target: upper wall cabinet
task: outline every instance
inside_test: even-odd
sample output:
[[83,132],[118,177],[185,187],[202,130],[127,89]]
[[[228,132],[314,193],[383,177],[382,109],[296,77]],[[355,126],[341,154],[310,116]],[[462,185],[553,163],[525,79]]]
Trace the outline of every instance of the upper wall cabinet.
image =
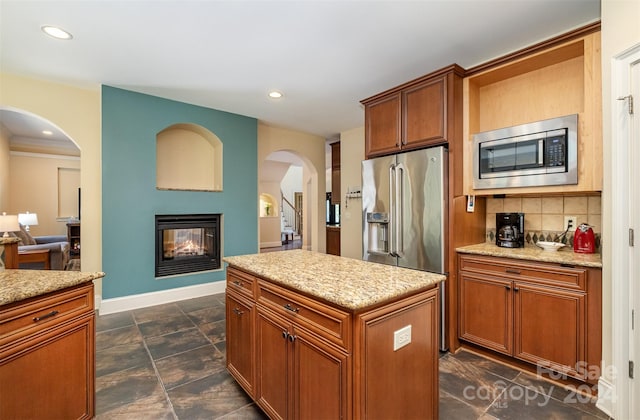
[[444,69],[437,71],[361,101],[365,108],[365,146],[367,158],[416,149],[434,145],[447,143],[451,134],[454,102],[453,78],[463,76],[464,70],[455,64]]
[[[464,104],[463,108],[464,174],[464,193],[471,195],[591,192],[602,191],[602,134],[600,33],[598,27],[542,45],[523,50],[511,56],[497,60],[495,65],[482,65],[477,69],[469,69],[463,83]],[[563,116],[578,113],[578,185],[508,188],[473,190],[473,134]]]

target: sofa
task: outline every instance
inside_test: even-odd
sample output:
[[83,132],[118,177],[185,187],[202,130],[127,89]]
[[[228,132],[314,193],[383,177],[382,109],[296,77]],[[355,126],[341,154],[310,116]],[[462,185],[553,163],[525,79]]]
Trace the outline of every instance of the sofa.
[[[65,235],[53,235],[33,237],[21,226],[21,230],[14,234],[21,240],[18,244],[18,254],[22,251],[49,249],[50,267],[53,270],[65,270],[69,259],[69,243]],[[42,264],[34,263],[21,263],[19,254],[18,256],[19,266],[20,269],[43,269]]]

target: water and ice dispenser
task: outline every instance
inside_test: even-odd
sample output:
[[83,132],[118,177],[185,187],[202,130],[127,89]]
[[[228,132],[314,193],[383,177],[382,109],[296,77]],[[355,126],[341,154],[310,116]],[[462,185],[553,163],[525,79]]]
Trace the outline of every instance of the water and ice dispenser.
[[367,252],[371,253],[388,254],[389,252],[389,213],[366,213],[366,217],[368,234],[368,248]]

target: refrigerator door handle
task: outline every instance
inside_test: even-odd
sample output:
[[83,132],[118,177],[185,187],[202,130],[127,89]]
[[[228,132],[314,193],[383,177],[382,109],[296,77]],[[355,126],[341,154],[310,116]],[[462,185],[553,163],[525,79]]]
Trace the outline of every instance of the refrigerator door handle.
[[389,250],[389,254],[394,257],[398,256],[395,251],[396,251],[396,240],[395,236],[396,232],[396,227],[395,223],[396,217],[394,204],[395,202],[395,193],[394,188],[396,175],[395,166],[393,164],[389,166],[389,221],[388,226]]
[[403,181],[405,174],[405,165],[402,163],[396,165],[395,174],[395,195],[394,199],[395,217],[394,223],[395,235],[395,253],[397,257],[404,258],[404,247],[403,228],[404,224],[403,215],[403,203],[404,199],[403,194]]

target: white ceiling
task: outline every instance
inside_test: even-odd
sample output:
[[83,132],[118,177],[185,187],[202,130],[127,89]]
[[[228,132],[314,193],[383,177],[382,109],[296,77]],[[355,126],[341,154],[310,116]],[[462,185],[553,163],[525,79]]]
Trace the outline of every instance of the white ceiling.
[[[600,19],[600,0],[540,0],[312,1],[208,1],[204,0],[124,1],[87,0],[83,1],[0,0],[0,70],[93,89],[104,84],[253,117],[266,123],[331,138],[346,130],[362,126],[364,122],[360,100],[455,62],[467,68]],[[72,41],[58,41],[48,37],[39,28],[45,24],[57,25],[71,32],[74,37]],[[268,99],[267,92],[272,89],[283,91],[284,97],[278,100]]]

